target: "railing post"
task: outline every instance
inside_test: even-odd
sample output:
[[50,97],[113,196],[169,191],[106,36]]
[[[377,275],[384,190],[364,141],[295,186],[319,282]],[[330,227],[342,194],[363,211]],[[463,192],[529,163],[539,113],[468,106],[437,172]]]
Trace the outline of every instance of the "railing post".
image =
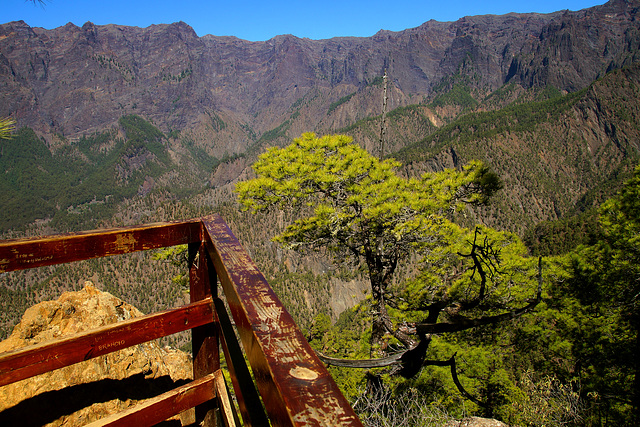
[[[189,243],[189,263],[190,299],[192,303],[212,296],[217,298],[217,277],[212,263],[202,242]],[[219,345],[217,330],[214,324],[210,324],[192,328],[193,374],[195,380],[212,373],[220,368]],[[215,408],[214,401],[196,407],[196,422],[205,427],[212,427],[216,425]]]

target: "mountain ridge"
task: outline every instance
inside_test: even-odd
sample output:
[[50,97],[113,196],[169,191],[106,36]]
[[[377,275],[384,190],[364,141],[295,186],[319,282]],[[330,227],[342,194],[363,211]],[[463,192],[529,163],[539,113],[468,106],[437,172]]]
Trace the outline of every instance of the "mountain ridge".
[[[610,197],[638,157],[640,134],[639,8],[640,2],[616,0],[584,11],[473,17],[450,23],[431,22],[398,33],[382,31],[370,38],[341,38],[318,41],[283,35],[266,42],[248,42],[232,37],[198,36],[184,23],[138,28],[120,26],[70,25],[53,30],[34,29],[22,23],[0,25],[0,116],[11,115],[19,124],[14,139],[0,143],[0,197],[0,231],[8,238],[199,217],[212,212],[220,212],[303,328],[308,327],[319,312],[334,317],[360,297],[366,285],[357,272],[352,276],[330,268],[331,260],[297,256],[268,240],[285,221],[275,213],[259,216],[240,211],[234,202],[233,183],[251,176],[250,163],[267,147],[287,144],[303,132],[345,133],[377,155],[382,119],[383,72],[389,74],[385,153],[401,160],[406,175],[460,166],[470,159],[482,159],[501,176],[506,186],[489,205],[466,219],[521,233],[538,223],[585,211]],[[3,308],[0,318],[0,337],[15,323],[16,311],[59,291],[77,288],[79,270],[106,289],[134,303],[148,284],[149,270],[140,279],[140,262],[133,259],[104,268],[100,265],[61,267],[55,270],[0,277]],[[171,306],[177,298],[169,272],[154,268],[153,308]],[[329,306],[341,295],[340,306]]]
[[[81,28],[71,23],[52,30],[33,28],[21,21],[0,25],[0,116],[12,115],[21,127],[31,127],[43,143],[30,141],[32,147],[47,146],[53,156],[31,174],[42,182],[53,171],[76,187],[67,198],[42,195],[44,202],[72,213],[84,210],[88,202],[107,202],[109,195],[101,189],[98,193],[76,197],[81,188],[101,188],[85,184],[100,180],[126,197],[161,191],[187,195],[213,187],[223,187],[244,176],[254,157],[268,146],[285,144],[304,132],[346,133],[372,152],[378,149],[381,121],[382,73],[389,72],[386,153],[401,153],[421,147],[421,160],[409,166],[418,170],[438,169],[473,156],[482,158],[508,179],[520,173],[514,162],[494,164],[503,149],[525,153],[532,141],[544,139],[549,152],[555,151],[553,138],[576,139],[541,127],[547,134],[517,140],[518,147],[498,147],[479,133],[458,140],[470,124],[466,114],[499,111],[518,115],[510,132],[517,132],[518,120],[545,122],[544,116],[520,112],[538,108],[537,103],[509,110],[510,106],[577,93],[617,69],[634,69],[640,50],[640,1],[615,0],[580,11],[470,16],[451,22],[427,21],[420,26],[396,32],[382,30],[371,37],[340,37],[323,40],[302,39],[282,34],[264,42],[248,42],[232,36],[199,36],[184,22],[139,28],[112,24],[99,26],[87,21]],[[569,122],[577,124],[569,131],[618,144],[627,144],[637,118],[612,114],[611,102],[636,107],[624,92],[614,90],[604,102],[594,97],[581,113],[588,119]],[[6,156],[0,162],[10,168],[1,183],[7,194],[22,194],[26,188],[15,173],[18,164]],[[550,214],[539,209],[526,223],[555,218],[572,209],[565,201]],[[601,177],[591,183],[582,182],[565,190],[579,198],[599,185]],[[142,126],[136,134],[143,138],[131,146],[124,122]],[[537,206],[551,206],[550,196],[534,193]],[[420,143],[437,137],[441,153]],[[57,164],[67,164],[83,173],[58,171]],[[595,165],[597,152],[588,150],[584,161]],[[445,135],[449,124],[457,126],[460,136]],[[532,174],[543,178],[543,159]],[[465,148],[484,143],[491,152]],[[582,153],[578,139],[569,151]],[[622,128],[625,141],[615,139]],[[631,145],[627,155],[639,151]]]
[[[573,91],[585,86],[611,68],[625,63],[624,30],[635,38],[637,2],[615,1],[578,12],[557,12],[549,14],[514,14],[465,17],[453,22],[428,21],[417,27],[397,32],[381,31],[370,37],[340,37],[323,40],[302,39],[289,35],[280,35],[264,42],[251,42],[228,36],[198,36],[186,23],[160,24],[144,28],[86,23],[81,27],[70,24],[51,30],[32,28],[20,21],[0,25],[0,81],[3,85],[1,115],[14,114],[20,126],[28,125],[51,141],[57,133],[72,139],[115,123],[121,114],[138,113],[157,124],[162,131],[207,127],[206,113],[213,111],[259,136],[283,123],[297,111],[296,126],[319,132],[330,131],[331,125],[320,124],[319,111],[344,96],[367,86],[388,70],[395,93],[390,98],[390,109],[428,99],[443,79],[459,73],[471,78],[474,86],[485,95],[510,82],[530,86],[551,84],[562,90]],[[587,27],[598,28],[589,68],[585,67],[571,33]],[[218,157],[226,150],[231,154],[244,151],[252,140],[251,132],[237,130],[215,150]],[[540,55],[537,42],[541,37],[546,46],[564,42],[552,55]],[[617,24],[604,26],[600,21],[607,16]],[[580,63],[580,78],[576,80],[575,61]],[[204,132],[199,143],[216,135]],[[594,59],[596,49],[600,51],[598,60]],[[608,45],[601,46],[606,35]]]

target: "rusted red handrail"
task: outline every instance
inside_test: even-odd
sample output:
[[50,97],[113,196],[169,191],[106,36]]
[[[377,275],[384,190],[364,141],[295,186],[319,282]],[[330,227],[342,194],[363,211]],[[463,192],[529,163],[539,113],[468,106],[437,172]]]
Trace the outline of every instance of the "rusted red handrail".
[[206,236],[206,243],[217,272],[257,382],[258,387],[271,421],[276,425],[325,425],[329,426],[348,425],[362,425],[324,365],[320,361],[262,274],[219,215],[202,218]]
[[82,333],[64,337],[2,354],[0,358],[0,387],[8,384],[40,374],[87,360],[142,343],[196,327],[211,323],[213,317],[212,302],[210,298],[198,302],[174,309],[139,317],[108,325]]
[[157,223],[134,227],[91,231],[36,238],[13,239],[0,242],[0,273],[5,272],[71,262],[113,255],[127,254],[133,252],[201,241],[201,223],[197,220],[191,221]]
[[213,215],[189,221],[152,224],[141,226],[30,239],[19,239],[0,242],[0,272],[50,265],[182,244],[189,244],[189,267],[191,305],[126,321],[74,336],[0,355],[0,385],[6,384],[93,357],[183,330],[192,328],[194,363],[194,382],[102,421],[96,425],[123,425],[133,421],[137,423],[154,423],[196,404],[196,417],[209,425],[213,424],[212,406],[208,403],[214,396],[227,425],[233,425],[235,419],[220,370],[218,342],[222,342],[245,425],[266,425],[270,422],[264,418],[258,396],[246,383],[251,381],[243,357],[232,357],[240,351],[221,299],[217,299],[217,280],[221,283],[255,379],[257,388],[272,425],[295,426],[305,425],[360,426],[360,422],[341,392],[261,273],[220,216]]

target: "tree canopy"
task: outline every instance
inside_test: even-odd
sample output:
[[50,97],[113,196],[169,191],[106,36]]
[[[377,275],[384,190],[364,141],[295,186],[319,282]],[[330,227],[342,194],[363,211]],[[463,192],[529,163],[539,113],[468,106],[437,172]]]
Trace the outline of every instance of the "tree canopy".
[[[492,194],[501,188],[500,180],[481,162],[471,161],[460,170],[447,169],[415,178],[400,177],[395,170],[401,165],[393,159],[379,160],[354,143],[350,137],[339,135],[318,136],[308,132],[285,148],[274,147],[262,154],[254,165],[255,178],[238,184],[236,190],[240,201],[247,210],[260,211],[276,208],[309,212],[290,224],[274,240],[296,250],[329,250],[341,262],[348,261],[364,264],[371,286],[371,344],[378,359],[362,361],[341,361],[322,356],[327,363],[357,367],[398,365],[397,373],[407,377],[415,375],[423,364],[432,334],[458,331],[511,318],[532,309],[540,299],[540,287],[529,263],[520,262],[526,251],[516,236],[482,227],[466,229],[454,224],[453,217],[469,206],[486,203]],[[396,278],[399,266],[411,257],[424,257],[423,265],[430,268],[412,282]],[[405,349],[390,355],[384,351],[390,339]],[[521,278],[534,289],[527,294],[516,289]],[[504,265],[503,253],[515,258]]]
[[601,394],[599,413],[605,413],[622,424],[632,420],[635,425],[640,419],[640,363],[637,358],[640,351],[640,165],[617,195],[600,206],[600,239],[593,245],[579,247],[568,256],[568,269],[570,276],[567,286],[568,293],[580,303],[582,322],[575,332],[574,354],[581,368],[580,372],[587,392]]
[[[391,159],[380,161],[353,142],[349,136],[331,135],[318,138],[314,133],[306,133],[285,148],[271,148],[252,166],[258,178],[238,184],[236,188],[241,202],[245,207],[256,211],[275,206],[284,209],[300,208],[305,205],[313,208],[313,214],[297,220],[275,239],[291,248],[299,249],[326,249],[334,253],[338,259],[350,259],[356,262],[363,260],[367,267],[377,314],[374,318],[374,342],[378,342],[385,332],[393,332],[385,305],[387,292],[399,263],[417,249],[433,245],[442,240],[450,222],[446,216],[466,203],[484,203],[490,192],[499,187],[498,182],[481,162],[472,162],[461,171],[446,170],[436,174],[424,174],[420,179],[404,179],[394,172],[400,163]],[[407,343],[407,338],[395,330],[396,337]],[[484,180],[487,191],[481,192]]]

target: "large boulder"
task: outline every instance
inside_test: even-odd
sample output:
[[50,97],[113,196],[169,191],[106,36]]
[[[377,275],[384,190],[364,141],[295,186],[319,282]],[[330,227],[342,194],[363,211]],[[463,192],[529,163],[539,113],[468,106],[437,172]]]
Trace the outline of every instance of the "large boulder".
[[[189,355],[175,349],[161,348],[157,342],[148,342],[14,383],[0,388],[0,425],[68,426],[83,425],[103,417],[120,411],[140,401],[160,394],[192,379],[192,364]],[[105,292],[100,291],[87,281],[83,290],[76,292],[67,292],[54,301],[45,301],[28,309],[9,337],[0,343],[0,352],[5,352],[84,331],[142,315],[135,307]],[[173,421],[176,425],[193,423],[192,414],[181,414],[181,421]]]

